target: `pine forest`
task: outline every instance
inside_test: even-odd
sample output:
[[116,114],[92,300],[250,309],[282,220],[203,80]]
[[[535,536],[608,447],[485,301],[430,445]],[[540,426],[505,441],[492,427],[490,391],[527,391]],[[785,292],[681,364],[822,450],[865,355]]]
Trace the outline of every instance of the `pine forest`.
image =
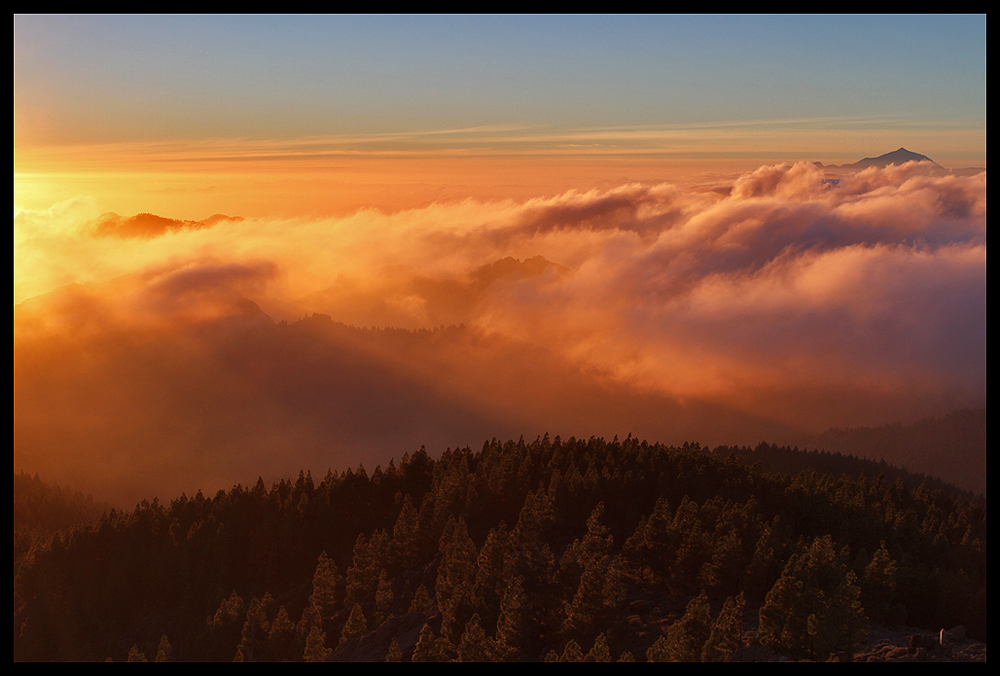
[[[753,649],[780,660],[850,660],[874,625],[938,629],[962,626],[970,639],[986,642],[986,512],[983,498],[929,485],[927,480],[838,454],[801,452],[766,444],[753,448],[671,447],[639,440],[567,439],[546,435],[531,442],[490,440],[480,450],[448,449],[436,460],[423,448],[383,467],[331,470],[319,480],[306,470],[295,479],[174,498],[168,503],[142,501],[130,512],[101,506],[23,474],[15,476],[14,661],[727,661]],[[775,470],[791,456],[823,458],[826,466],[857,471]]]

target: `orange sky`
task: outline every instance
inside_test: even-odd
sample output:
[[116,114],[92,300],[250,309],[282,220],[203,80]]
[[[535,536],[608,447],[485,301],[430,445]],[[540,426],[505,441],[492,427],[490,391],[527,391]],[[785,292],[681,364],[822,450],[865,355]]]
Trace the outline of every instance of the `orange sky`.
[[15,164],[15,208],[45,209],[59,202],[79,196],[92,197],[95,209],[130,214],[148,212],[180,219],[201,219],[216,213],[245,216],[343,215],[364,207],[389,211],[424,206],[435,201],[459,201],[465,199],[522,199],[557,194],[572,189],[606,188],[627,181],[689,180],[721,172],[731,173],[756,168],[760,160],[743,158],[665,158],[661,156],[565,153],[470,155],[431,153],[365,153],[309,157],[255,156],[247,147],[235,158],[205,150],[201,159],[186,149],[125,147],[54,148],[20,153]]

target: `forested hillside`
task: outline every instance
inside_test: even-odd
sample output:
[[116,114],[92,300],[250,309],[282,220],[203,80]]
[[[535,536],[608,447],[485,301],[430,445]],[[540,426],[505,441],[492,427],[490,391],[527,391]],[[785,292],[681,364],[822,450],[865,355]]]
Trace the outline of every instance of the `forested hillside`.
[[957,410],[939,418],[922,419],[907,425],[896,423],[877,427],[835,428],[805,439],[808,445],[834,452],[847,453],[908,467],[946,480],[963,489],[985,495],[986,489],[986,414],[985,408]]
[[986,641],[986,508],[937,489],[883,477],[817,472],[768,472],[731,454],[690,445],[671,447],[639,441],[545,437],[532,442],[491,440],[478,451],[451,448],[436,460],[422,449],[384,467],[331,470],[321,479],[302,471],[297,479],[177,497],[168,503],[142,501],[132,512],[111,510],[95,525],[80,525],[15,553],[14,660],[434,660],[725,660],[743,646],[759,644],[788,659],[849,659],[872,623],[939,629],[963,624],[970,638]]
[[98,523],[103,515],[111,509],[111,505],[93,500],[93,496],[84,496],[81,492],[45,484],[37,475],[30,476],[22,471],[14,475],[13,491],[14,495],[14,547],[15,577],[17,573],[16,565],[25,560],[25,554],[48,542],[53,533],[85,525]]
[[104,513],[112,507],[108,504],[94,500],[92,496],[84,496],[82,492],[45,484],[38,475],[30,476],[22,471],[14,475],[14,501],[15,525],[19,530],[40,535],[47,534],[83,523],[92,521],[96,523]]
[[[932,475],[919,471],[912,471],[901,464],[891,464],[883,458],[876,460],[865,459],[853,453],[827,450],[803,450],[761,442],[754,447],[718,446],[711,451],[716,457],[724,458],[731,454],[735,454],[748,464],[760,463],[764,471],[782,473],[796,473],[810,469],[821,473],[848,474],[873,479],[880,475],[890,484],[898,480],[914,488],[924,484],[926,489],[939,489],[954,497],[985,505],[985,471],[981,469],[982,477],[975,482],[982,485],[982,490],[978,492],[960,487],[943,479],[938,475]],[[957,459],[966,460],[975,454],[972,448],[966,447],[961,455],[956,454]],[[986,443],[983,439],[980,454]],[[839,448],[846,448],[842,443]]]

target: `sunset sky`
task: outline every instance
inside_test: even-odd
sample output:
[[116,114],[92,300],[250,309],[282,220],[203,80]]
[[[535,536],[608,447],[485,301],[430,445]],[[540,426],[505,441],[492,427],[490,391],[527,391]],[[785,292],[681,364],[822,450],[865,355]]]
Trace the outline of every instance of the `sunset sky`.
[[[986,16],[18,16],[14,19],[14,276],[17,463],[67,483],[118,482],[121,496],[140,494],[143,476],[173,477],[170,491],[208,477],[217,485],[295,472],[312,462],[383,462],[424,444],[472,444],[502,434],[655,435],[665,442],[753,443],[777,435],[918,419],[985,403]],[[314,312],[354,327],[418,329],[465,325],[464,333],[401,339],[300,328],[302,336],[282,331]],[[847,173],[830,168],[903,148],[934,160]],[[158,464],[172,452],[176,468]]]
[[100,210],[147,211],[179,219],[202,219],[217,211],[245,216],[342,213],[363,206],[392,208],[475,194],[522,197],[626,177],[639,180],[674,178],[697,170],[754,168],[762,162],[813,161],[844,163],[906,146],[946,166],[985,166],[985,16],[15,16],[15,207],[42,208],[82,194],[94,198]]

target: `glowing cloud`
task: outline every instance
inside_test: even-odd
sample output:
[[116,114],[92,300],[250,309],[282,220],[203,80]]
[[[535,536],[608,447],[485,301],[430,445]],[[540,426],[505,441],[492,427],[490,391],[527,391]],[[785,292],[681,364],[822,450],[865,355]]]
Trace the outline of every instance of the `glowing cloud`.
[[[380,461],[431,440],[473,444],[500,433],[674,434],[711,443],[754,443],[770,433],[911,419],[985,401],[985,172],[974,176],[939,175],[920,162],[833,177],[814,164],[770,165],[717,184],[637,184],[521,201],[461,201],[392,213],[362,211],[342,218],[172,220],[149,217],[93,219],[83,203],[15,215],[15,299],[36,295],[59,284],[81,283],[18,305],[15,314],[18,462],[41,465],[53,433],[43,422],[57,417],[63,431],[90,434],[116,449],[103,465],[129,456],[107,415],[84,391],[101,391],[144,443],[160,451],[157,433],[177,420],[194,427],[161,437],[188,447],[186,462],[202,463],[209,447],[217,482],[238,476],[237,447],[279,473],[328,456],[332,447]],[[412,329],[464,324],[467,328],[424,336],[336,328],[334,323]],[[313,312],[331,315],[330,324],[296,321]],[[108,368],[80,367],[84,357]]]

